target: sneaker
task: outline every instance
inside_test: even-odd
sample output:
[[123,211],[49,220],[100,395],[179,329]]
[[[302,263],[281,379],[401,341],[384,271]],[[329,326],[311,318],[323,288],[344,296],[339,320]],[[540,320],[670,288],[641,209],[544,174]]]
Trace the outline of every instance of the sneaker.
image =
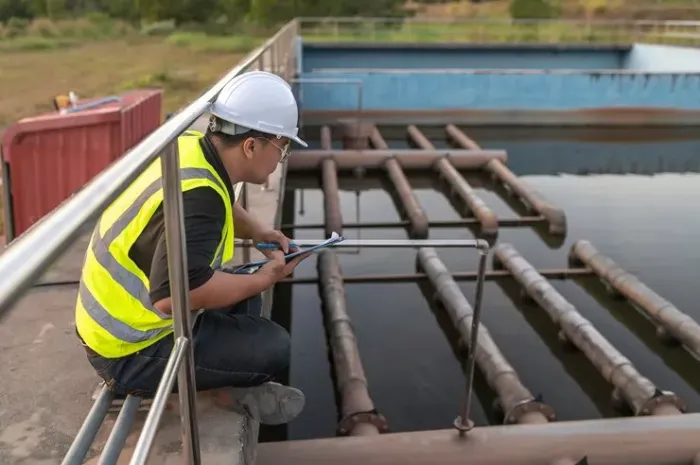
[[298,416],[304,408],[305,402],[305,395],[298,389],[273,382],[268,382],[259,386],[247,388],[229,388],[221,389],[217,399],[220,407],[233,411],[266,425],[276,425],[288,423]]

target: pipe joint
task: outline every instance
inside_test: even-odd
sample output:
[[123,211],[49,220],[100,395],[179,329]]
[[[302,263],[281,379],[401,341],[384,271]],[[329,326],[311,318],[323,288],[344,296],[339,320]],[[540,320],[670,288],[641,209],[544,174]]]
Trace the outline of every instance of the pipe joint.
[[387,433],[389,430],[388,424],[384,416],[379,413],[376,409],[369,411],[352,413],[347,415],[339,421],[337,430],[340,435],[348,435],[353,429],[357,425],[361,423],[368,423],[373,425],[378,429],[380,433]]
[[550,406],[537,398],[533,398],[522,401],[515,405],[508,411],[504,413],[504,424],[518,424],[523,416],[529,413],[537,412],[544,416],[550,422],[555,421],[556,417],[555,410]]
[[671,391],[663,391],[657,390],[653,396],[640,405],[640,406],[635,413],[636,416],[644,416],[648,415],[661,414],[665,412],[672,413],[685,413],[687,410],[687,405],[681,398]]

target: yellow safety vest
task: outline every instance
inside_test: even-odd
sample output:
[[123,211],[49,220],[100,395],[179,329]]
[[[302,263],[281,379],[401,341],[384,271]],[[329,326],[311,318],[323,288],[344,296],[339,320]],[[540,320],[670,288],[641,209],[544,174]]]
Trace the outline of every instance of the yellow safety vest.
[[[75,316],[77,330],[84,342],[94,351],[106,358],[124,357],[151,345],[172,332],[172,316],[161,313],[154,307],[149,296],[150,283],[148,278],[129,257],[129,251],[163,200],[161,161],[156,160],[104,211],[93,233],[85,258],[80,284]],[[192,131],[178,138],[182,192],[204,186],[213,188],[223,198],[226,208],[226,219],[219,246],[211,264],[214,270],[234,257],[234,228],[232,210],[232,200],[224,183],[215,170],[206,160],[200,144],[203,134]]]

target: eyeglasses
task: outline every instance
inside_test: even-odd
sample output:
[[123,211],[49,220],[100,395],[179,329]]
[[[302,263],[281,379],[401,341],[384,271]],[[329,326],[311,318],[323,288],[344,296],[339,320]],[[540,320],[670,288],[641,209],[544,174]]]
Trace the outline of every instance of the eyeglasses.
[[278,163],[283,163],[287,159],[290,154],[290,149],[291,141],[288,141],[282,148],[276,144],[270,139],[261,137],[260,139],[265,140],[275,147],[279,152],[279,159]]

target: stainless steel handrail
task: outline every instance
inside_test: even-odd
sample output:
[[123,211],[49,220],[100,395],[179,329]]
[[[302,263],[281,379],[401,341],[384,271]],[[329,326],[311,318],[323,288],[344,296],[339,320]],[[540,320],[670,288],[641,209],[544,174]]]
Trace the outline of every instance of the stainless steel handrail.
[[[201,460],[198,437],[191,328],[187,295],[185,242],[177,138],[204,113],[225,85],[239,74],[254,67],[266,69],[286,78],[290,76],[290,65],[295,66],[294,57],[298,32],[298,22],[292,19],[271,38],[255,50],[202,95],[167,121],[111,166],[97,176],[81,190],[11,244],[0,258],[0,322],[26,290],[68,247],[83,231],[83,226],[92,221],[108,206],[160,155],[163,169],[164,208],[176,344],[158,388],[154,402],[131,461],[133,465],[146,463],[161,416],[177,372],[181,412],[184,456],[188,464],[199,464]],[[78,464],[82,462],[107,412],[107,408],[112,396],[104,389],[65,458],[63,464]],[[127,431],[114,431],[115,442],[121,448]],[[118,454],[102,458],[101,463],[113,463]],[[138,405],[139,400],[129,396],[126,401],[131,405]],[[238,184],[235,189],[236,197],[240,196],[244,185]],[[123,421],[124,430],[130,427],[131,421]]]

